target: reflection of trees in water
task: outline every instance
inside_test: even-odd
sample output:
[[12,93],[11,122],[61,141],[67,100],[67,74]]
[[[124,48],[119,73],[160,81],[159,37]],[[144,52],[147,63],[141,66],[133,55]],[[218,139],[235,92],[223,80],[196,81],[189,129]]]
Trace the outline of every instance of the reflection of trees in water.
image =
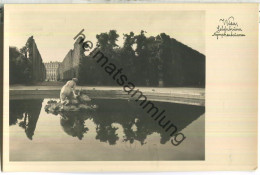
[[[158,121],[154,121],[137,103],[124,100],[106,100],[95,100],[91,101],[99,107],[96,111],[82,112],[58,112],[62,117],[60,122],[63,129],[67,134],[71,136],[76,137],[81,140],[88,129],[85,125],[85,121],[88,119],[92,119],[92,120],[96,126],[96,139],[102,142],[106,142],[113,146],[119,139],[118,135],[116,132],[118,128],[113,126],[114,123],[122,125],[123,131],[123,142],[130,142],[131,144],[135,141],[139,141],[142,145],[146,143],[147,136],[155,133],[159,133],[161,137],[159,143],[164,144],[171,139],[170,133],[165,132],[165,130],[158,125]],[[205,107],[192,106],[176,104],[155,102],[156,106],[161,109],[165,109],[167,114],[167,118],[169,119],[177,126],[178,130],[177,132],[180,131],[187,126],[205,112]],[[133,130],[134,125],[137,129]]]
[[[92,121],[97,125],[97,136],[96,138],[102,141],[107,141],[111,144],[115,144],[115,142],[119,139],[116,133],[116,127],[112,127],[112,124],[115,123],[119,124],[123,127],[123,131],[124,135],[123,141],[133,143],[135,140],[140,142],[142,145],[146,143],[147,136],[153,133],[159,133],[161,137],[159,143],[164,144],[171,139],[170,133],[165,132],[163,128],[159,126],[158,121],[155,121],[135,102],[129,102],[125,100],[96,100],[93,102],[99,106]],[[185,105],[168,103],[154,102],[155,105],[160,109],[166,109],[166,117],[170,120],[177,126],[178,130],[177,132],[181,131],[205,112],[205,108],[203,107]],[[136,130],[133,129],[133,126],[136,126]]]
[[41,109],[42,105],[43,99],[35,99],[31,100],[11,100],[10,103],[10,110],[9,125],[14,125],[18,123],[18,120],[23,120],[19,122],[19,126],[24,129],[27,137],[31,140],[32,140],[34,133]]
[[79,140],[83,140],[82,139],[89,129],[85,125],[85,121],[89,119],[93,119],[97,122],[93,122],[96,124],[96,130],[97,136],[96,134],[96,139],[101,141],[102,142],[107,142],[111,145],[114,145],[119,138],[116,133],[117,128],[111,126],[112,123],[111,118],[103,116],[101,117],[97,117],[96,113],[92,111],[84,112],[80,112],[71,111],[67,112],[58,112],[58,113],[61,117],[60,123],[64,131],[64,132],[73,137],[77,137]]
[[98,125],[96,128],[97,136],[96,134],[96,139],[100,140],[102,142],[107,142],[111,145],[117,144],[116,143],[116,142],[119,138],[117,134],[116,133],[117,128],[110,126]]
[[[73,137],[77,137],[80,141],[89,130],[85,124],[86,120],[92,120],[96,126],[96,139],[102,142],[106,142],[113,146],[120,139],[116,131],[118,128],[113,126],[114,123],[122,125],[123,131],[123,142],[128,142],[132,144],[136,141],[140,142],[142,145],[146,143],[147,136],[156,133],[160,133],[160,143],[164,144],[171,139],[170,133],[165,132],[165,130],[158,125],[158,121],[154,121],[136,102],[129,102],[125,100],[101,100],[94,100],[91,102],[99,106],[96,111],[82,112],[60,112],[58,113],[61,117],[60,123],[65,133]],[[10,100],[10,116],[9,125],[15,125],[20,120],[19,126],[24,129],[28,138],[32,140],[41,109],[43,99],[39,100]],[[205,108],[203,107],[184,105],[167,103],[153,102],[160,109],[165,109],[165,114],[177,127],[179,132],[181,131],[205,112]],[[136,129],[132,128],[136,127]]]
[[89,115],[82,115],[82,113],[78,112],[60,112],[61,118],[60,123],[64,131],[64,132],[73,137],[77,137],[81,141],[85,133],[89,130],[85,125],[85,120],[86,120],[90,117],[86,117]]

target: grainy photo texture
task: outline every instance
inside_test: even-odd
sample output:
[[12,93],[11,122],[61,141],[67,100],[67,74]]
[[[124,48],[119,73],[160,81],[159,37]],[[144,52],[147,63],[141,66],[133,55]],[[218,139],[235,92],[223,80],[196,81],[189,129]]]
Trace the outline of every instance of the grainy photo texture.
[[96,9],[86,10],[82,7],[65,11],[58,9],[42,7],[39,11],[29,6],[17,10],[9,15],[9,87],[10,91],[9,112],[9,161],[132,161],[205,160],[205,65],[206,61],[205,50],[205,10],[182,11],[124,11],[120,10],[104,13]]

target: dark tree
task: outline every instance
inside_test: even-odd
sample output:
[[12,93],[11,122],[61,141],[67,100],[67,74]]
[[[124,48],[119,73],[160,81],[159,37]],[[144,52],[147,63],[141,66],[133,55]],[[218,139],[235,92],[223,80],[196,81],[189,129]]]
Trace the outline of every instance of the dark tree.
[[[109,58],[109,61],[115,64],[117,68],[123,68],[123,74],[127,75],[129,81],[133,82],[136,86],[182,86],[205,87],[205,56],[189,47],[172,38],[163,32],[155,37],[152,36],[148,37],[145,34],[146,32],[142,30],[137,36],[132,32],[123,35],[124,42],[122,47],[118,47],[117,43],[119,36],[115,30],[111,30],[107,33],[102,33],[96,36],[97,40],[97,44],[104,55]],[[86,57],[81,60],[79,78],[81,84],[102,85],[116,85],[115,81],[97,64],[96,60]]]

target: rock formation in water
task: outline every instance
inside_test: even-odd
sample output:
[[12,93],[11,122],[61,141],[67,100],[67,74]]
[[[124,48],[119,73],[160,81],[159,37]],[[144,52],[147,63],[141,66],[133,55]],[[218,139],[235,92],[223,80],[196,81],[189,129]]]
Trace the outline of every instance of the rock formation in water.
[[53,100],[48,101],[46,107],[45,105],[45,110],[47,113],[51,113],[56,115],[63,112],[69,111],[73,111],[77,112],[82,111],[92,111],[96,109],[97,107],[98,106],[94,104],[90,104],[91,99],[85,94],[83,92],[79,92],[79,93],[78,97],[72,100],[67,104],[66,105],[62,105],[59,101]]

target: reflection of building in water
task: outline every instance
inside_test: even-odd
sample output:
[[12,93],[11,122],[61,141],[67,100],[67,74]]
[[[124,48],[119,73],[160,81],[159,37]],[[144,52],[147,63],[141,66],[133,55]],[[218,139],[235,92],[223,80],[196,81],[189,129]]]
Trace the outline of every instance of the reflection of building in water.
[[[37,123],[40,113],[42,105],[43,99],[35,99],[31,100],[11,100],[10,103],[10,114],[9,125],[15,125],[18,123],[20,127],[24,129],[27,137],[31,140],[32,140]],[[19,123],[18,121],[19,119]]]
[[52,62],[44,63],[46,70],[46,81],[57,81],[57,77],[58,73],[57,75],[58,68],[60,64],[60,62],[54,62],[50,61]]

